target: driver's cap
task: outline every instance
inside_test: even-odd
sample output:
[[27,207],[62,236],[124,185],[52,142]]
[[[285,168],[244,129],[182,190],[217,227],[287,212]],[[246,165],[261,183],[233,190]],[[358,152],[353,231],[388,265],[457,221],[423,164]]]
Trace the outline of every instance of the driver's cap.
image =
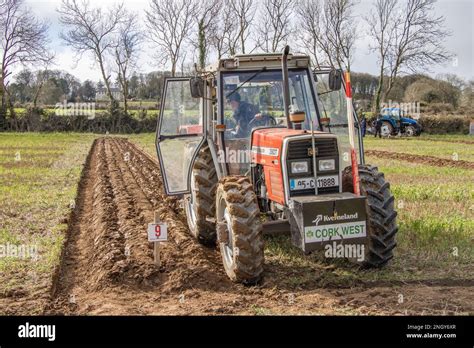
[[239,93],[238,92],[235,92],[231,93],[231,94],[227,96],[227,100],[228,102],[235,101],[239,102],[241,101],[241,97]]

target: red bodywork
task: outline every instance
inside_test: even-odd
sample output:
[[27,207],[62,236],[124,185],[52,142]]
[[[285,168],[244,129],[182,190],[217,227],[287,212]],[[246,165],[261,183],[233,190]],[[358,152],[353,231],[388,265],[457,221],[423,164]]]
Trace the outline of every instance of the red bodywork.
[[203,126],[201,125],[181,125],[178,130],[178,134],[202,134],[203,132]]
[[[252,138],[252,162],[263,166],[268,199],[283,205],[285,204],[285,198],[282,166],[281,159],[283,142],[285,138],[307,134],[311,133],[305,130],[298,130],[283,128],[265,128],[254,130]],[[321,134],[324,132],[315,131],[315,133]],[[276,152],[274,149],[278,149]]]

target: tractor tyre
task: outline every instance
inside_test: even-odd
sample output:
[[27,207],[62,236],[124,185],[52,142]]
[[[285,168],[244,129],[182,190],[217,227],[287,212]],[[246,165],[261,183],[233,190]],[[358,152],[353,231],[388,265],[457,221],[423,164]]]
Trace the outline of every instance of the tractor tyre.
[[202,244],[207,245],[211,245],[215,244],[216,236],[216,232],[215,223],[212,222],[215,216],[215,195],[218,181],[216,171],[208,145],[206,143],[200,150],[193,166],[191,181],[191,194],[185,196],[184,205],[189,228],[192,235]]
[[[361,263],[362,266],[368,268],[379,268],[387,264],[393,257],[393,251],[397,244],[395,238],[398,228],[396,221],[397,213],[394,208],[394,196],[391,194],[389,182],[385,181],[384,174],[378,171],[378,168],[370,165],[359,165],[360,191],[361,195],[366,196],[367,230],[368,241],[366,245],[365,255],[364,259]],[[349,165],[343,172],[343,192],[353,192],[352,169]]]
[[229,176],[222,179],[219,183],[216,195],[216,203],[217,233],[220,250],[225,270],[230,279],[233,281],[250,285],[258,283],[261,279],[263,274],[264,258],[264,243],[262,229],[262,225],[260,219],[260,211],[255,192],[249,178],[245,176]]
[[385,137],[393,135],[394,131],[394,128],[390,122],[384,121],[382,123],[381,129],[381,133],[382,137]]
[[406,126],[405,129],[405,135],[409,137],[412,137],[417,135],[417,131],[416,131],[415,127],[411,126]]

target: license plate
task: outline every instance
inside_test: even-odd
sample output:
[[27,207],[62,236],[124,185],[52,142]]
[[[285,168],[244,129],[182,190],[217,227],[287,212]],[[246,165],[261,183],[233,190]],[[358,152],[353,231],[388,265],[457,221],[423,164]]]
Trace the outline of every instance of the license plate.
[[[299,178],[297,179],[290,179],[290,190],[294,191],[298,190],[315,189],[315,182],[314,178]],[[339,177],[337,174],[332,176],[322,176],[317,178],[318,189],[319,188],[333,187],[339,185]]]

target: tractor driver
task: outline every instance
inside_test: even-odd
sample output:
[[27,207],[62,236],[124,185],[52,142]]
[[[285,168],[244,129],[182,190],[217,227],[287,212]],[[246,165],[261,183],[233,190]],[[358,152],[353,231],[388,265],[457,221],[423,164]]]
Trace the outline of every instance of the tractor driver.
[[227,98],[227,102],[230,103],[231,107],[233,111],[233,117],[236,123],[236,125],[234,133],[237,138],[240,138],[249,136],[251,130],[249,124],[254,118],[257,119],[263,118],[262,117],[257,106],[241,100],[241,95],[237,92],[232,92]]

